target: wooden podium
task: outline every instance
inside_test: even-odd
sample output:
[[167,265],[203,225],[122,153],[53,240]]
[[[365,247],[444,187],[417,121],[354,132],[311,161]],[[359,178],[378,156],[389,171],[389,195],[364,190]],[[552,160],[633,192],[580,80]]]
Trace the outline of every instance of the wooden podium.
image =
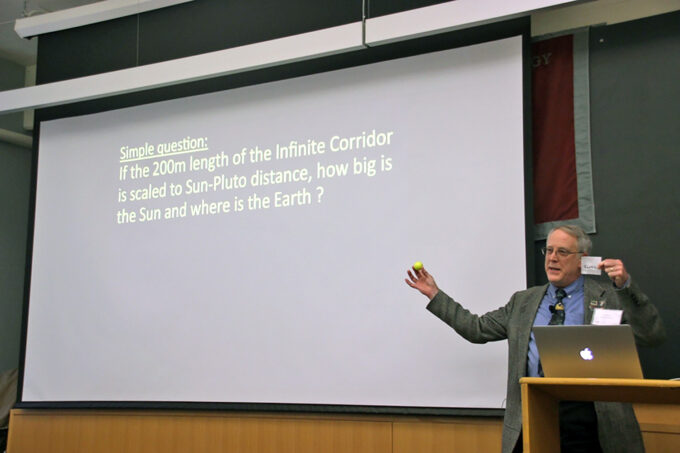
[[523,444],[525,453],[559,451],[558,403],[563,400],[582,401],[610,401],[657,404],[680,404],[680,382],[676,381],[637,379],[566,378],[522,378],[520,381],[522,396],[523,428]]

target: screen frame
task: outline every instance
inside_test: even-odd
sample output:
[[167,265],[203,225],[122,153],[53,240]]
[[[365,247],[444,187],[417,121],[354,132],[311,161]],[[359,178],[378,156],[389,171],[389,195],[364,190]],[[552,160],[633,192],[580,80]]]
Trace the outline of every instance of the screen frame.
[[416,55],[461,47],[516,36],[522,36],[524,155],[525,237],[526,280],[529,287],[534,285],[533,196],[531,137],[531,97],[530,19],[526,17],[518,19],[381,46],[323,58],[169,87],[37,110],[35,120],[36,139],[33,148],[23,313],[17,408],[32,409],[88,409],[199,410],[245,412],[358,414],[445,416],[502,416],[504,409],[469,408],[373,406],[351,405],[208,402],[81,401],[55,402],[30,402],[22,400],[25,363],[34,233],[40,122],[89,114],[197,95],[331,71]]

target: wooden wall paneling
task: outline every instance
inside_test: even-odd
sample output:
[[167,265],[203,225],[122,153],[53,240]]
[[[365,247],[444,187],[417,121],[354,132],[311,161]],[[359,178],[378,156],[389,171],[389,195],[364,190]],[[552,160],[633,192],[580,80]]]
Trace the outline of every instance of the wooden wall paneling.
[[457,452],[499,452],[501,448],[502,419],[480,419],[468,418],[466,419],[439,421],[395,421],[393,425],[394,433],[393,437],[394,453],[448,453],[453,451]]
[[[446,417],[428,418],[391,416],[286,415],[197,412],[14,410],[11,417],[8,453],[91,453],[140,453],[201,451],[220,453],[278,452],[383,453],[471,453],[500,451],[502,427],[501,418]],[[647,453],[680,452],[680,407],[636,404],[636,409]]]
[[57,453],[122,452],[167,453],[193,451],[225,453],[258,453],[319,452],[388,453],[392,451],[392,421],[360,417],[251,415],[198,412],[190,413],[182,412],[84,411],[12,410],[8,448],[9,453]]

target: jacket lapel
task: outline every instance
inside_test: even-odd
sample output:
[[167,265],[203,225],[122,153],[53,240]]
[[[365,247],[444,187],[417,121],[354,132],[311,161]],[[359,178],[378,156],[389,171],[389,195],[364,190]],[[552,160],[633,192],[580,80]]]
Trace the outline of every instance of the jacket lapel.
[[518,344],[519,351],[518,352],[519,369],[521,376],[526,376],[527,356],[531,332],[538,308],[549,286],[547,283],[537,291],[533,292],[531,296],[527,299],[525,303],[521,305],[520,316],[521,323],[518,329],[518,337],[520,340]]
[[526,329],[527,336],[533,326],[534,320],[538,309],[540,304],[548,289],[549,285],[546,284],[530,298],[527,303],[522,305],[522,319],[526,321],[522,324],[521,333],[524,334]]
[[606,297],[606,290],[603,288],[596,282],[590,279],[586,278],[584,282],[584,324],[591,324],[594,308],[606,308],[607,304]]

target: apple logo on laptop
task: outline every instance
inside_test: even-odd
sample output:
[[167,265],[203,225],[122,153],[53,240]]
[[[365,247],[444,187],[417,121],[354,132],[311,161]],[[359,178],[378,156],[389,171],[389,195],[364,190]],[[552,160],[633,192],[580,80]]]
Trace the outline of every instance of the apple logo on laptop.
[[594,357],[592,351],[588,348],[584,348],[586,349],[581,350],[580,353],[581,358],[588,361],[593,360]]

